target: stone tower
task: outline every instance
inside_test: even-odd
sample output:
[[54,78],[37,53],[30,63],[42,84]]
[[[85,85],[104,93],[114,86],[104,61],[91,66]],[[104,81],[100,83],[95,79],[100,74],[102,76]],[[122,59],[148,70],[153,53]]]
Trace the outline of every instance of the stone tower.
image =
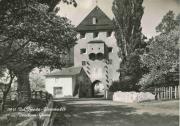
[[119,79],[119,73],[117,72],[119,68],[120,63],[120,59],[118,55],[119,48],[118,48],[114,34],[114,27],[111,19],[97,6],[86,16],[86,17],[76,28],[76,29],[78,33],[78,40],[76,45],[74,48],[74,66],[82,66],[90,78],[92,82],[92,88],[96,88],[99,92],[100,94],[104,94],[104,91],[109,88],[113,81],[115,81]]

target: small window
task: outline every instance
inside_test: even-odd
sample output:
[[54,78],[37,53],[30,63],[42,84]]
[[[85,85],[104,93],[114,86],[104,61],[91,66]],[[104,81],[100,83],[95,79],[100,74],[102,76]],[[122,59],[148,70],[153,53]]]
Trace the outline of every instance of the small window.
[[85,34],[87,33],[83,32],[81,33],[80,34],[80,38],[85,38]]
[[86,61],[82,61],[82,66],[85,66],[86,65]]
[[80,54],[82,54],[86,53],[86,49],[85,48],[81,48],[83,49],[80,49]]
[[112,47],[108,47],[108,51],[109,53],[113,52],[113,48]]
[[109,59],[108,64],[112,64],[112,59]]
[[97,24],[98,22],[97,18],[93,17],[92,22],[93,24]]
[[99,32],[98,34],[98,32],[94,32],[93,35],[94,38],[98,37]]
[[110,37],[112,35],[112,31],[108,31],[107,33],[107,37]]
[[54,93],[55,97],[57,95],[62,95],[63,93],[63,88],[61,87],[54,87]]

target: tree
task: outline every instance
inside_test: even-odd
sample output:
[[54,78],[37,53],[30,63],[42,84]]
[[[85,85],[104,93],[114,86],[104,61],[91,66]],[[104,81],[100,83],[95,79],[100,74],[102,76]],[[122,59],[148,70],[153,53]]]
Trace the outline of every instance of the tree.
[[11,86],[15,77],[14,73],[13,72],[9,70],[8,73],[7,81],[10,81],[7,83],[6,84],[1,82],[0,85],[1,85],[1,89],[0,87],[2,93],[3,93],[1,104],[1,112],[5,111],[4,110],[4,106],[6,101],[6,98],[11,88]]
[[116,33],[115,33],[118,45],[122,51],[123,58],[125,57],[134,51],[135,49],[140,48],[141,48],[142,44],[142,36],[143,36],[141,32],[142,30],[141,25],[141,21],[144,11],[144,9],[142,5],[143,1],[144,0],[114,0],[112,10],[114,14],[115,17],[114,20],[116,28]]
[[178,24],[177,20],[175,20],[175,16],[174,12],[170,10],[163,18],[159,25],[156,27],[156,32],[164,33],[168,33],[172,30],[175,29]]
[[53,12],[49,12],[50,7],[45,4],[42,4],[38,2],[33,0],[29,1],[15,0],[14,1],[8,0],[2,0],[0,4],[0,10],[2,10],[0,14],[0,36],[3,36],[3,40],[0,43],[0,47],[1,53],[0,57],[1,65],[5,65],[6,67],[14,72],[17,78],[18,85],[19,101],[23,102],[30,99],[30,93],[29,74],[33,68],[37,67],[41,67],[48,66],[53,69],[54,68],[60,68],[66,65],[69,59],[65,59],[69,53],[70,49],[74,46],[76,39],[76,33],[74,27],[71,25],[69,20],[63,17],[59,17]]
[[[162,31],[163,33],[155,37],[153,41],[148,45],[149,51],[146,55],[145,53],[142,58],[144,63],[150,70],[150,72],[149,73],[144,75],[142,79],[140,80],[139,84],[142,85],[143,88],[146,88],[152,86],[160,86],[161,83],[166,84],[167,82],[167,77],[168,73],[172,72],[176,72],[178,71],[179,63],[179,59],[178,61],[179,55],[179,51],[180,33],[180,26],[177,26],[169,32],[164,33],[164,30]],[[168,28],[163,28],[166,29],[170,29]]]
[[[116,27],[115,31],[115,35],[117,40],[117,43],[121,51],[121,55],[122,61],[120,65],[120,81],[118,82],[120,86],[119,87],[123,86],[123,92],[124,90],[124,84],[128,83],[129,88],[127,87],[126,86],[127,91],[132,90],[136,90],[137,92],[137,88],[136,84],[143,74],[144,74],[145,70],[144,68],[141,68],[141,59],[140,55],[143,54],[146,44],[144,40],[146,37],[142,34],[141,21],[144,11],[144,9],[142,5],[143,1],[144,0],[114,0],[112,10],[114,14],[115,18],[114,19],[114,23]],[[118,89],[121,90],[121,88]],[[116,84],[117,86],[117,81]]]
[[[143,62],[143,64],[147,66],[150,70],[148,74],[145,74],[141,80],[140,79],[139,85],[142,85],[142,88],[145,88],[153,86],[161,86],[162,83],[165,84],[167,83],[167,78],[169,73],[172,72],[176,72],[178,71],[179,63],[178,64],[179,51],[180,33],[180,26],[175,18],[174,13],[173,11],[169,11],[163,18],[159,25],[156,28],[157,32],[160,32],[160,35],[157,36],[150,41],[148,47],[147,45],[148,50],[149,50],[147,54],[145,54],[142,56]],[[178,15],[177,18],[178,20]]]
[[[27,7],[28,4],[34,2],[32,1],[37,2],[43,4],[48,5],[48,8],[46,5],[44,9],[49,12],[52,12],[53,10],[57,11],[60,9],[55,6],[61,1],[67,4],[73,4],[76,8],[77,4],[75,0],[41,0],[13,0],[15,1],[7,0],[0,0],[0,10],[1,8],[0,14],[0,18],[2,21],[6,21],[6,19],[12,21],[14,17],[15,18],[18,18],[15,14],[14,8],[15,10],[15,7],[17,12],[17,8],[20,9]],[[10,58],[14,56],[15,56],[18,51],[24,48],[29,41],[28,42],[23,44],[20,46],[16,47],[16,50],[15,50],[9,55],[10,54],[6,52],[10,52],[11,47],[7,48],[3,50],[0,50],[0,65],[6,64],[6,60],[12,59]],[[3,42],[7,42],[11,40],[12,40],[13,37],[15,37],[15,35],[9,36],[4,36],[1,32],[0,34],[0,43]],[[10,26],[12,27],[12,24],[8,24],[6,25],[1,22],[0,29],[0,31],[3,31],[6,26],[7,29],[9,25]],[[9,27],[8,31],[12,31],[10,34],[14,32],[12,28]],[[9,46],[12,46],[11,43],[8,43]],[[43,7],[41,6],[39,6],[40,8],[43,9]],[[2,46],[1,44],[0,47]],[[7,21],[6,23],[8,23]],[[11,16],[13,17],[10,17]]]

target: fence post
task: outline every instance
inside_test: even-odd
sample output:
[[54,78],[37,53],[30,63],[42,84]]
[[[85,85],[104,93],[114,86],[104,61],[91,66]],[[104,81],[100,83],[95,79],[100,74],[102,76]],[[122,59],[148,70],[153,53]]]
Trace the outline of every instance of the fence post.
[[155,100],[157,100],[157,95],[156,86],[154,92],[155,90]]
[[161,101],[163,98],[163,88],[161,86],[160,90],[161,88]]
[[160,88],[157,88],[158,92],[158,100],[160,100]]
[[168,99],[170,99],[170,87],[168,87]]
[[169,96],[168,93],[168,87],[166,87],[166,98],[167,100]]
[[179,84],[177,87],[177,98],[179,98]]
[[177,97],[177,86],[175,86],[175,100]]
[[166,99],[165,94],[165,87],[163,87],[163,99]]
[[42,91],[39,91],[40,97],[42,100]]
[[167,96],[166,93],[166,87],[164,87],[165,96],[165,100]]
[[172,86],[170,87],[171,95],[171,100],[173,97],[172,96],[173,94],[172,90]]
[[37,92],[35,90],[35,99],[37,99]]

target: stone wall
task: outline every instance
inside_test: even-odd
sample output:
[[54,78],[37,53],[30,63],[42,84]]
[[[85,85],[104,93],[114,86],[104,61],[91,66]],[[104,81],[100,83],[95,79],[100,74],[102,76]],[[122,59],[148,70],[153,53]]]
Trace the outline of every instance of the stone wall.
[[119,92],[115,92],[113,95],[113,101],[115,101],[129,103],[143,102],[144,101],[155,100],[155,95],[151,94],[153,93],[145,92],[125,92],[117,91]]

